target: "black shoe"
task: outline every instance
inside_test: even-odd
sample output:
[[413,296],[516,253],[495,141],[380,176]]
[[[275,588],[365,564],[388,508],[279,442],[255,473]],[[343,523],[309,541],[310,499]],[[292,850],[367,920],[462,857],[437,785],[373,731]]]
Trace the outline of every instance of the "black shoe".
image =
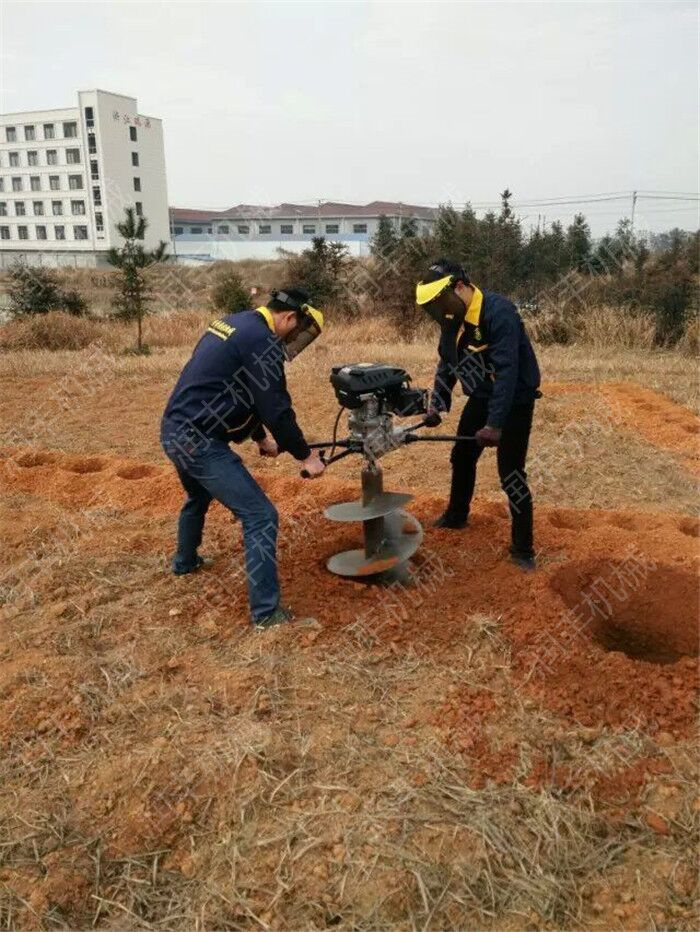
[[432,527],[436,528],[460,530],[468,526],[468,518],[459,519],[451,515],[447,511],[432,523]]
[[510,560],[524,572],[534,572],[536,568],[536,563],[534,555],[526,555],[514,553],[510,553]]
[[291,610],[278,605],[276,609],[269,615],[253,621],[252,626],[254,630],[265,630],[286,624],[294,620],[294,615]]
[[185,575],[196,572],[200,569],[212,565],[213,561],[212,559],[198,556],[195,564],[193,567],[185,569],[175,568],[173,565],[172,571],[174,575],[179,576]]

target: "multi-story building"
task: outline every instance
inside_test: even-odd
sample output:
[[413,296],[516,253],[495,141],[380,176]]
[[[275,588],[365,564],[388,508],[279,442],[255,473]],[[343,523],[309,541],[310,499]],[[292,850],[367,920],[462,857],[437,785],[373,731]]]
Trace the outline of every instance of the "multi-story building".
[[180,261],[256,258],[273,258],[279,249],[297,253],[308,248],[312,239],[321,236],[328,240],[345,243],[354,255],[367,254],[381,216],[387,217],[398,232],[405,222],[411,222],[416,234],[423,235],[432,229],[437,211],[431,208],[391,202],[375,201],[366,205],[323,202],[311,207],[286,203],[270,208],[242,204],[222,211],[178,208],[170,209],[172,251]]
[[0,267],[6,267],[18,258],[31,264],[91,266],[104,264],[107,249],[122,242],[115,225],[124,218],[125,206],[148,218],[145,246],[149,248],[170,239],[162,126],[161,120],[138,114],[136,99],[99,90],[78,92],[78,107],[0,115]]

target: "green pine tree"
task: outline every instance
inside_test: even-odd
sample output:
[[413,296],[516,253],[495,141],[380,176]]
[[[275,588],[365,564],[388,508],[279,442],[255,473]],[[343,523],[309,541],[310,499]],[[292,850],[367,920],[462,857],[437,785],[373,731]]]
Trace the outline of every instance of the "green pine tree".
[[154,250],[146,250],[143,244],[148,223],[145,217],[137,217],[134,208],[125,208],[125,219],[116,225],[118,231],[125,243],[119,248],[110,248],[108,255],[109,263],[121,270],[121,279],[118,293],[113,301],[116,311],[114,315],[123,319],[137,322],[137,341],[136,352],[140,354],[149,351],[142,343],[142,325],[144,316],[148,313],[148,304],[150,297],[144,272],[148,267],[165,259],[167,244],[162,240]]

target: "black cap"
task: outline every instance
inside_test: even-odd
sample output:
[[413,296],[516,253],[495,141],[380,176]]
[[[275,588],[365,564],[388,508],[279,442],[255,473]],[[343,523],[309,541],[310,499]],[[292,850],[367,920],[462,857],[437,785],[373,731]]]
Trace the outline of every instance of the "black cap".
[[434,261],[431,265],[427,273],[421,281],[428,283],[438,280],[446,276],[451,275],[456,281],[460,281],[466,285],[470,285],[470,280],[463,267],[457,262],[448,258],[441,258]]
[[310,303],[310,297],[307,291],[299,286],[271,291],[271,300],[268,305],[271,310],[282,310],[280,311],[295,310],[300,311],[304,304]]

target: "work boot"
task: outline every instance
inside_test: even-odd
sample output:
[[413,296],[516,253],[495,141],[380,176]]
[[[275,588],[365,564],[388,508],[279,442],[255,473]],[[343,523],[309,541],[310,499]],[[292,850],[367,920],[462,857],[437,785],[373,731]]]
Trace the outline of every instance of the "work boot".
[[452,515],[449,511],[445,511],[441,516],[432,523],[432,527],[436,528],[460,530],[468,526],[468,518],[458,518]]
[[190,574],[196,572],[202,568],[210,567],[213,563],[213,559],[200,556],[197,556],[196,562],[194,566],[189,568],[176,568],[174,562],[173,564],[172,571],[174,575],[179,576]]
[[291,610],[280,605],[269,615],[252,621],[253,630],[262,631],[289,623],[294,620],[294,615]]
[[510,558],[511,562],[524,572],[528,573],[536,570],[536,563],[534,555],[530,555],[510,552]]

